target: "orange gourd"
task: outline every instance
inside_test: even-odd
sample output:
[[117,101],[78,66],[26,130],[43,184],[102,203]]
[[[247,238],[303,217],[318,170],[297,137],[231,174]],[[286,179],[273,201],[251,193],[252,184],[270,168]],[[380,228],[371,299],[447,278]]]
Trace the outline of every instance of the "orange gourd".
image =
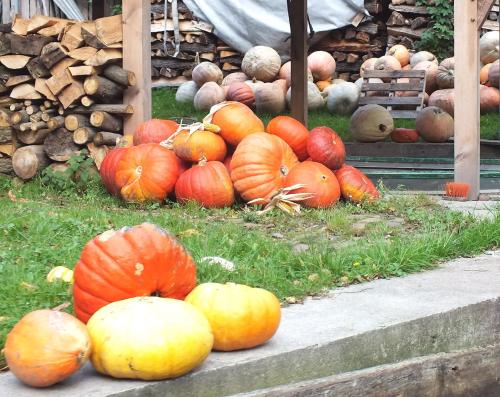
[[5,357],[10,370],[16,377],[26,384],[35,387],[47,387],[62,381],[72,375],[86,363],[91,352],[91,341],[85,325],[80,321],[68,313],[50,310],[38,310],[27,314],[16,324],[7,337],[5,347]]
[[115,182],[124,200],[138,202],[151,201],[162,201],[173,190],[179,175],[179,164],[174,153],[170,150],[158,144],[151,144],[153,143],[130,147],[127,150],[116,167]]
[[208,161],[223,161],[226,155],[227,149],[225,142],[218,134],[205,130],[199,130],[191,133],[187,130],[179,133],[173,140],[173,150],[178,157],[183,160],[193,162],[198,162],[203,158]]
[[221,208],[231,206],[234,202],[234,190],[230,176],[224,164],[218,161],[206,161],[202,160],[199,164],[194,166],[182,174],[177,181],[175,189],[177,200],[181,202],[194,201],[206,208]]
[[266,131],[271,134],[278,136],[286,142],[292,149],[300,161],[306,160],[309,156],[307,152],[307,140],[309,136],[309,132],[305,126],[294,118],[287,116],[277,116],[271,120],[267,126]]
[[337,179],[332,171],[323,165],[319,163],[311,161],[307,161],[298,164],[291,170],[286,179],[286,185],[291,186],[303,183],[304,187],[294,190],[293,193],[310,193],[314,196],[301,202],[307,207],[316,208],[326,208],[335,204],[340,199],[340,188]]
[[231,178],[234,184],[236,190],[246,202],[253,200],[260,199],[259,204],[265,203],[285,185],[286,177],[291,169],[298,163],[298,159],[288,144],[283,140],[277,136],[262,132],[258,132],[248,136],[239,144],[234,153],[230,164],[231,170]]
[[134,133],[133,141],[135,146],[136,145],[147,143],[159,143],[171,136],[178,128],[178,123],[172,120],[152,119],[147,121],[140,124]]
[[364,201],[372,202],[373,201],[380,197],[379,192],[369,178],[365,174],[355,167],[345,165],[335,172],[335,174],[340,186],[341,192],[344,199],[357,203]]

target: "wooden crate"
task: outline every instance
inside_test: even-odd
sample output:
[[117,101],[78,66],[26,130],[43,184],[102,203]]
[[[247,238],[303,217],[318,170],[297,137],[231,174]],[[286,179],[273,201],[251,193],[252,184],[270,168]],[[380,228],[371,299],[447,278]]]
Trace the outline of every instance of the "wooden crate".
[[[376,104],[386,107],[394,118],[415,119],[418,111],[422,110],[424,103],[424,93],[426,81],[425,70],[382,71],[376,70],[364,71],[362,90],[359,105]],[[415,92],[417,96],[398,96],[397,93],[405,91]],[[378,78],[383,80],[383,83],[377,83],[369,82],[369,78]],[[400,82],[402,78],[407,78],[410,82]]]

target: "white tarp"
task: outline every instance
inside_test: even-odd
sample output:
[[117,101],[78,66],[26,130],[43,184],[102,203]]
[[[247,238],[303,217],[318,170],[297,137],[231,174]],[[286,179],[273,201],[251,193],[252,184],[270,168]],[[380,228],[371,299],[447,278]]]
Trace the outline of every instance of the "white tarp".
[[[215,28],[214,33],[226,43],[240,52],[244,53],[250,48],[256,45],[267,45],[277,50],[285,57],[289,51],[289,41],[285,41],[290,35],[290,27],[286,0],[183,0],[197,18],[212,24]],[[369,15],[364,8],[364,0],[308,0],[308,13],[314,32],[320,33],[349,25],[359,12]]]

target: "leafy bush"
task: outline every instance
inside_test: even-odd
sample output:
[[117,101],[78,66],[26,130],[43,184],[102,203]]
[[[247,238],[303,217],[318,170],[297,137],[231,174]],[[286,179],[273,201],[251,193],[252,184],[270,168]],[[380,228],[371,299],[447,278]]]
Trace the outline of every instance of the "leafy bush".
[[452,0],[434,0],[433,4],[429,5],[427,0],[417,0],[416,4],[420,6],[426,6],[430,16],[430,27],[423,33],[420,41],[417,45],[417,50],[423,50],[430,51],[440,59],[442,59],[453,56],[454,38],[454,4]]

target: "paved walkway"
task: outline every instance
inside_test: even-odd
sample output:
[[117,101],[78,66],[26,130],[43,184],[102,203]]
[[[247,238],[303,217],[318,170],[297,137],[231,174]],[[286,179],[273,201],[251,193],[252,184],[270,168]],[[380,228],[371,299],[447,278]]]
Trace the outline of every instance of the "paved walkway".
[[479,218],[493,218],[495,211],[500,210],[500,201],[491,200],[489,201],[468,201],[464,202],[456,201],[451,201],[440,199],[438,199],[439,204],[456,211],[471,214]]

